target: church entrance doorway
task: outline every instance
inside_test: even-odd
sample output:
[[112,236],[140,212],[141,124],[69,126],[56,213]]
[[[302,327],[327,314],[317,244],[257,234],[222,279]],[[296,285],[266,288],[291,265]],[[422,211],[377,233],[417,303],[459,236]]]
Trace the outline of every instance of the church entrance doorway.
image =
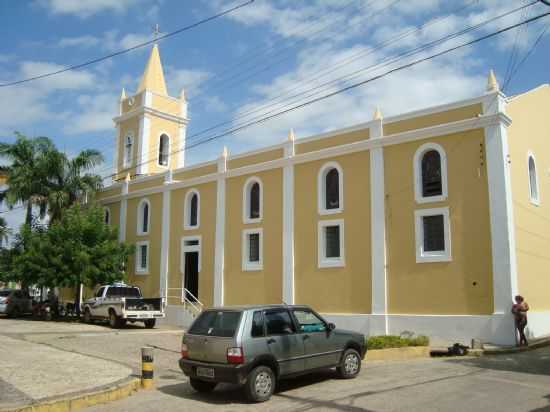
[[182,243],[182,261],[183,277],[182,281],[185,293],[185,296],[189,301],[194,302],[198,300],[199,292],[200,255],[201,243],[200,236],[194,236],[192,237],[184,237]]

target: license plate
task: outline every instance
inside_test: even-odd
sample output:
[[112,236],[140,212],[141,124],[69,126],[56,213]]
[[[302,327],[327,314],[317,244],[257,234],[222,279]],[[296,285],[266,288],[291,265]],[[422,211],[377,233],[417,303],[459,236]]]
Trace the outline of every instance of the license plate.
[[214,369],[212,368],[197,367],[196,371],[196,375],[198,376],[210,378],[214,378]]

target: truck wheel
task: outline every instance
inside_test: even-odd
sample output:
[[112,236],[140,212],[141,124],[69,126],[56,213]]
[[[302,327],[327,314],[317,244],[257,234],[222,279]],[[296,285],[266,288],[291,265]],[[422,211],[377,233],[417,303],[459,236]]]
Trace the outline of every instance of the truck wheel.
[[272,369],[266,366],[258,366],[251,371],[248,376],[247,381],[244,387],[245,392],[248,399],[253,402],[263,402],[268,400],[272,395],[274,391],[276,383],[276,378]]
[[92,320],[90,310],[89,308],[86,308],[84,312],[84,314],[83,319],[84,323],[91,324],[92,322]]
[[194,390],[198,392],[205,393],[213,391],[217,385],[217,382],[213,382],[203,381],[198,379],[190,378],[190,384]]
[[151,329],[155,327],[156,323],[156,319],[148,319],[144,321],[144,324],[146,328]]
[[119,318],[113,310],[112,309],[109,313],[109,324],[111,328],[115,329],[120,327],[120,323]]
[[361,369],[361,358],[359,354],[356,350],[349,348],[344,353],[342,357],[341,363],[339,367],[337,367],[337,372],[340,378],[344,379],[348,379],[355,378],[359,373]]

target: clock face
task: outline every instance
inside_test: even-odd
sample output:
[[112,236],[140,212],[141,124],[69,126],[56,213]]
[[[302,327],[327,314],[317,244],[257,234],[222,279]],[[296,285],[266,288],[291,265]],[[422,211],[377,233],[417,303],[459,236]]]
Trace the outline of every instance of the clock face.
[[134,103],[134,99],[132,96],[130,99],[129,97],[128,104],[130,106],[132,106]]

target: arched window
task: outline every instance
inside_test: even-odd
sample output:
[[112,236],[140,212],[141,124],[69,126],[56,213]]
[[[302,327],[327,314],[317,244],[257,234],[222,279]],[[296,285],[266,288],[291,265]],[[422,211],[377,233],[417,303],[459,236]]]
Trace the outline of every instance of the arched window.
[[125,139],[124,145],[124,149],[123,164],[125,167],[130,166],[132,162],[133,152],[133,136],[131,135],[127,135]]
[[447,174],[446,155],[444,150],[440,145],[433,143],[428,143],[423,145],[416,151],[414,159],[415,193],[415,198],[418,203],[435,202],[442,201],[447,198]]
[[185,197],[184,204],[184,229],[198,229],[200,222],[200,197],[199,193],[196,189],[192,189],[187,192]]
[[143,235],[148,234],[150,225],[150,202],[146,199],[142,199],[138,206],[137,231],[138,235]]
[[105,207],[104,210],[104,223],[107,225],[111,224],[110,223],[110,212],[109,208]]
[[530,151],[528,154],[528,164],[529,192],[530,200],[533,204],[538,205],[540,201],[539,197],[539,193],[538,180],[536,169],[536,164],[534,156]]
[[343,171],[339,164],[335,162],[329,162],[320,169],[318,177],[318,208],[320,214],[329,214],[341,212],[343,209]]
[[244,186],[243,197],[243,221],[246,223],[252,223],[261,221],[263,208],[262,201],[262,183],[260,179],[256,177],[251,177],[246,182]]
[[162,166],[168,166],[169,156],[169,136],[165,134],[160,135],[159,143],[159,147],[158,164]]

